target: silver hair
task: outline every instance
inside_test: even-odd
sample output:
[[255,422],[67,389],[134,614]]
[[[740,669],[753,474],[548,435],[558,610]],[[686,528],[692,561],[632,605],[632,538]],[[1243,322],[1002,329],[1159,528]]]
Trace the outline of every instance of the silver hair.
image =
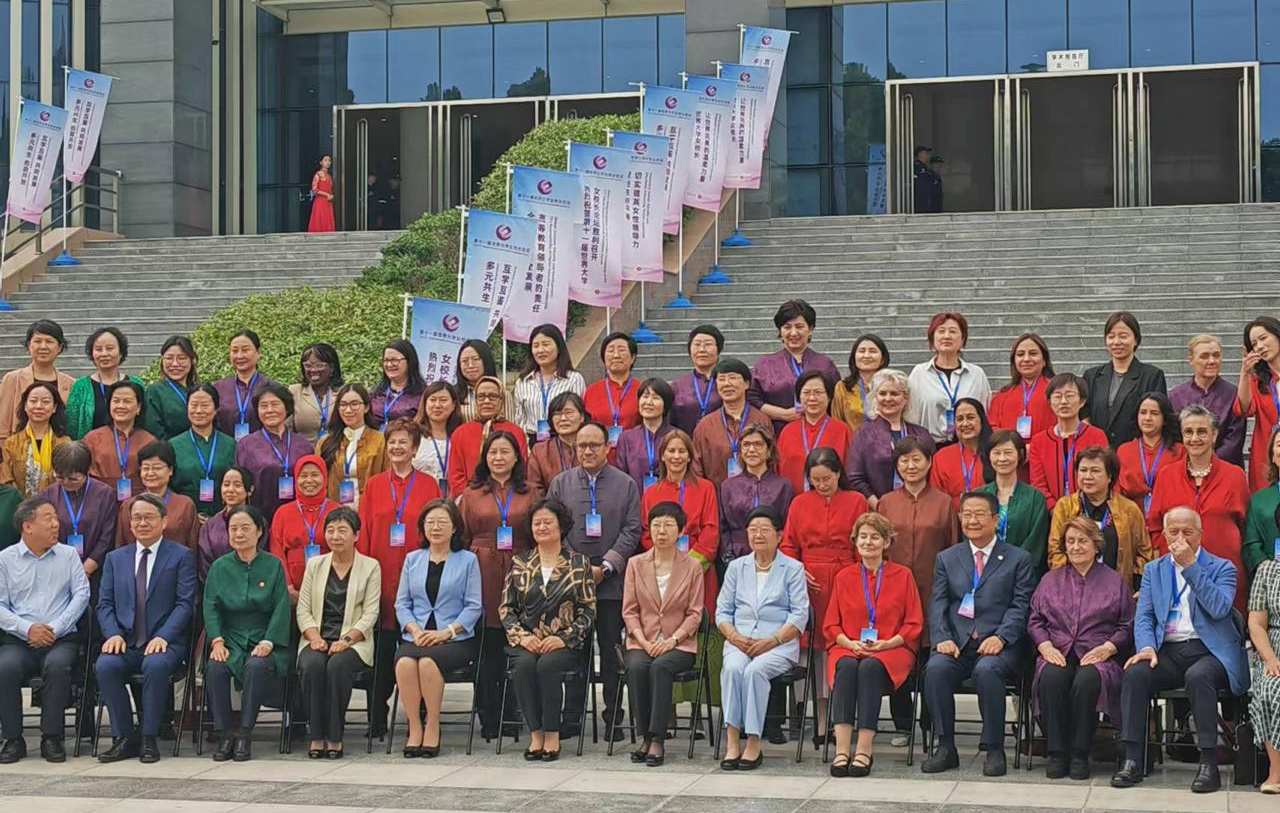
[[1188,418],[1209,418],[1212,428],[1216,431],[1220,431],[1220,422],[1216,415],[1201,404],[1192,404],[1183,408],[1179,414],[1179,419],[1180,423],[1185,423]]
[[878,392],[881,387],[886,384],[891,383],[898,385],[904,392],[909,394],[908,377],[905,373],[899,370],[891,368],[885,368],[876,372],[872,379],[871,386],[871,391],[873,394]]
[[1164,515],[1162,519],[1162,526],[1167,528],[1170,518],[1177,514],[1187,514],[1194,519],[1194,525],[1199,530],[1203,529],[1202,519],[1199,513],[1191,506],[1181,505],[1168,510]]

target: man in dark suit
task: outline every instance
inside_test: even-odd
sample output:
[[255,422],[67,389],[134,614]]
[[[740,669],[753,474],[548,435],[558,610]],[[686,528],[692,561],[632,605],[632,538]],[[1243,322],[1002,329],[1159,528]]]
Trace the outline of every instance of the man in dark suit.
[[[139,757],[144,764],[159,761],[157,738],[163,712],[171,703],[171,676],[186,664],[189,630],[194,609],[197,579],[193,554],[184,545],[162,539],[165,510],[164,501],[147,493],[136,498],[130,510],[130,525],[137,542],[113,551],[106,556],[97,613],[105,639],[96,667],[97,681],[110,715],[113,743],[99,758],[104,763]],[[130,674],[142,673],[141,705],[142,741],[137,738],[127,684]]]
[[961,527],[968,543],[956,545],[938,554],[928,616],[934,648],[924,674],[924,690],[938,741],[935,751],[921,766],[924,773],[936,773],[960,766],[954,739],[955,715],[955,692],[966,678],[973,677],[983,724],[981,743],[987,748],[983,775],[998,776],[1006,774],[1006,759],[1003,747],[1005,719],[1005,685],[1017,674],[1035,580],[1035,566],[1023,550],[996,540],[999,506],[994,494],[968,492],[961,499]]

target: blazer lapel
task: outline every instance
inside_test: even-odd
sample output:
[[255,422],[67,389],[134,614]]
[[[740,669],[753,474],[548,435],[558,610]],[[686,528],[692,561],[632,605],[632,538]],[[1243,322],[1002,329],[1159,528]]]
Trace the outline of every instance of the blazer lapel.
[[[997,569],[1005,560],[1005,552],[1002,545],[997,542],[992,548],[984,565],[983,573],[979,581],[978,588],[982,587],[990,577],[993,571]],[[971,568],[973,565],[971,560]]]
[[[162,571],[162,567],[167,567],[168,551],[168,544],[163,538],[154,545],[154,553],[155,559],[148,579],[147,588],[147,598],[150,599],[153,594]],[[143,615],[145,618],[145,608],[139,608]]]
[[[674,561],[665,596],[661,597],[659,605],[663,609],[673,596],[682,594],[694,568],[701,570],[690,557],[677,557]],[[656,584],[656,577],[654,583]]]
[[[361,559],[361,555],[357,553],[347,574],[347,586],[342,626],[344,631],[352,626],[355,619],[357,602],[363,602],[364,597],[361,591],[364,583],[364,577]],[[332,558],[326,564],[326,570],[331,566]],[[325,578],[327,582],[327,573]]]
[[655,606],[661,607],[662,601],[657,587],[656,576],[656,569],[653,563],[653,555],[651,551],[637,558],[637,589],[643,592],[648,600],[653,602]]
[[[1119,405],[1136,389],[1141,373],[1136,358],[1122,377],[1115,399],[1108,405],[1107,420],[1107,428],[1109,429],[1123,410],[1112,410],[1112,404]],[[1111,374],[1114,375],[1114,369]]]

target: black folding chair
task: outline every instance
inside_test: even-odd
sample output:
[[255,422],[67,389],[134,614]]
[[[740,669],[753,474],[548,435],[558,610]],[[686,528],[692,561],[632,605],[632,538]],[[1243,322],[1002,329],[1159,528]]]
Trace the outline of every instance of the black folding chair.
[[[687,725],[681,722],[680,716],[676,714],[668,728],[676,732],[689,731],[688,759],[693,759],[696,737],[703,718],[703,702],[705,697],[705,715],[708,739],[715,743],[715,731],[712,716],[710,677],[706,662],[710,625],[708,614],[704,610],[699,630],[698,654],[693,668],[673,675],[673,684],[698,683]],[[628,690],[628,713],[631,720],[632,743],[635,743],[635,703]],[[624,665],[621,672],[613,707],[620,707],[626,674]],[[614,749],[613,731],[617,721],[611,721],[605,734],[608,741],[607,756],[612,756]]]
[[[292,674],[294,670],[290,669],[286,674],[280,677],[282,685],[280,703],[276,708],[264,702],[261,712],[279,713],[280,731],[278,741],[278,753],[283,754],[287,753],[289,736],[289,716],[292,700]],[[197,719],[195,729],[196,756],[203,756],[204,732],[206,714],[210,714],[207,691],[207,674],[209,659],[210,644],[206,639],[203,649],[203,665],[200,671],[201,681],[201,697],[197,709]],[[291,642],[291,651],[296,656],[296,646]]]
[[[912,721],[907,734],[907,742],[906,765],[913,766],[914,754],[915,734],[920,713],[921,695],[920,676],[922,672],[918,657],[904,683],[910,693],[912,709]],[[896,727],[886,730],[878,724],[887,721],[894,723],[892,717],[886,718],[882,716],[877,719],[876,734],[898,734]],[[828,697],[826,720],[826,731],[833,732],[832,714],[833,701]],[[829,737],[824,740],[822,751],[822,761],[825,765],[830,760],[831,738]],[[890,693],[894,691],[891,686]]]
[[[441,711],[441,726],[467,726],[468,732],[466,754],[471,756],[473,745],[475,725],[479,710],[479,697],[478,682],[483,656],[486,631],[482,619],[477,624],[477,631],[476,635],[478,646],[476,657],[469,663],[455,670],[442,673],[445,685],[469,683],[472,687],[472,701],[468,711]],[[395,710],[399,701],[398,684],[392,693],[391,706],[391,718],[389,724],[386,751],[387,755],[392,753],[397,721]],[[468,716],[467,722],[446,719],[449,716]],[[404,709],[406,720],[410,709]],[[422,713],[420,708],[413,713]]]
[[[1020,669],[1018,675],[1011,681],[1005,683],[1005,698],[1015,697],[1015,713],[1012,720],[1006,717],[1004,737],[1012,736],[1014,740],[1014,768],[1021,768],[1021,758],[1024,747],[1029,749],[1030,741],[1029,737],[1031,712],[1029,700],[1030,692],[1030,678],[1026,669]],[[982,726],[981,718],[963,718],[957,717],[955,721],[955,736],[980,736],[980,732],[962,732],[958,729],[961,724]],[[955,693],[957,696],[964,695],[976,696],[977,688],[971,676],[965,679]],[[925,753],[932,753],[936,740],[936,732],[931,724],[926,734]],[[925,670],[921,671],[919,681],[922,687],[927,669],[927,665]],[[923,691],[916,693],[922,699]]]
[[[566,687],[576,680],[581,681],[584,687],[579,715],[580,722],[586,716],[588,705],[587,698],[591,691],[591,678],[593,666],[595,631],[593,624],[587,631],[583,654],[578,664],[563,673],[563,681]],[[502,684],[499,709],[500,709],[499,733],[495,753],[501,755],[504,738],[503,733],[508,725],[522,726],[525,720],[506,718],[506,702],[509,685],[514,676],[514,656],[508,655]],[[585,730],[581,730],[578,735],[577,755],[581,756],[584,750]]]
[[[373,666],[362,666],[353,677],[353,689],[364,691],[366,696],[366,753],[371,755],[373,743],[373,698],[380,674],[379,647],[377,634],[378,626],[376,620],[373,627],[374,632],[373,641],[374,649]],[[283,753],[291,754],[293,742],[294,710],[291,702],[286,704],[283,726]],[[301,688],[301,672],[298,664],[297,651],[288,679],[297,689],[297,699],[303,699]]]

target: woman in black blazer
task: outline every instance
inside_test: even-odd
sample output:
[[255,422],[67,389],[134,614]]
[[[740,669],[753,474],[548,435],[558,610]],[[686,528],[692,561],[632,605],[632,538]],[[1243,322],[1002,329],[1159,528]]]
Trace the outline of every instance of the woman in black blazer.
[[1136,413],[1143,398],[1149,392],[1167,393],[1164,372],[1159,368],[1142,362],[1134,356],[1141,342],[1141,331],[1137,318],[1129,312],[1120,311],[1112,314],[1106,321],[1105,338],[1111,362],[1087,369],[1083,375],[1087,388],[1087,416],[1090,422],[1105,432],[1113,449],[1139,436]]

